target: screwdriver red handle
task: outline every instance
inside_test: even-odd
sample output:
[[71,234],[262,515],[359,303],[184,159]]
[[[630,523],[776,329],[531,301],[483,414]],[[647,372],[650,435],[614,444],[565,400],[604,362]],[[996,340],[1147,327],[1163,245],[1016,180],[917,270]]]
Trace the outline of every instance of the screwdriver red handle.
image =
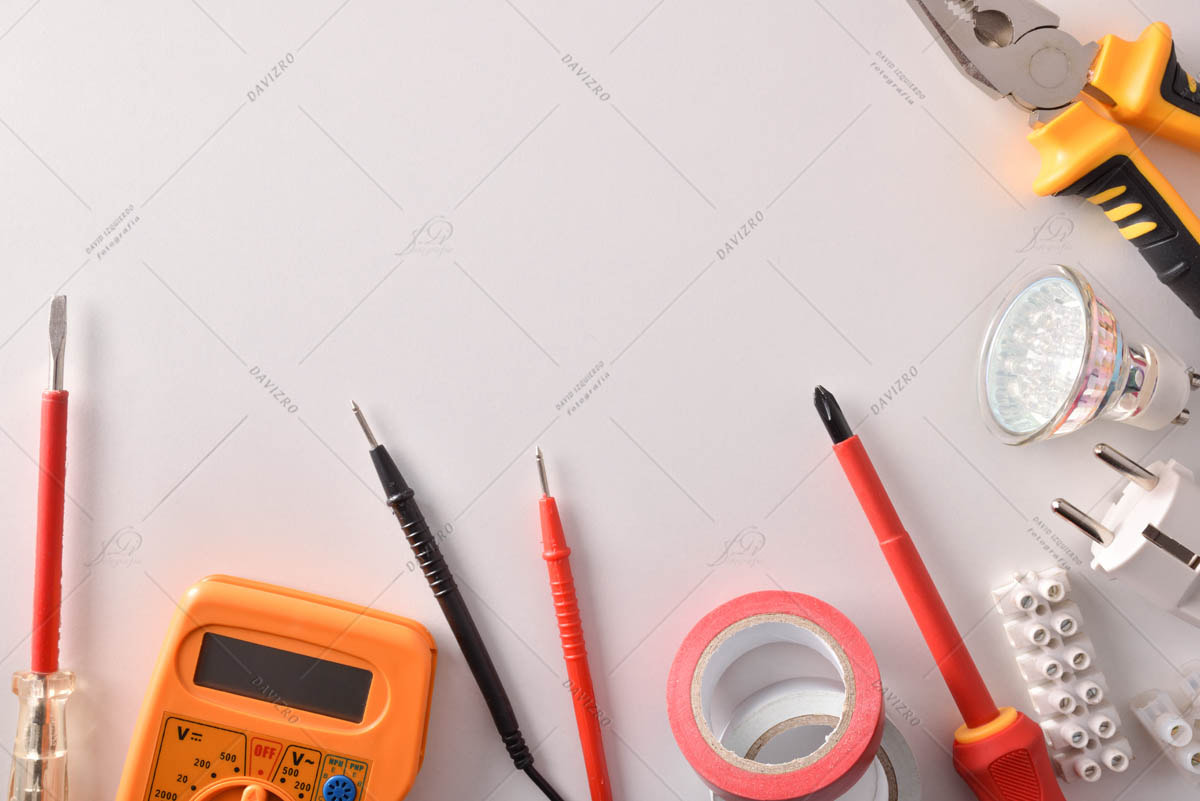
[[860,439],[852,434],[834,397],[822,388],[817,388],[817,407],[835,442],[834,451],[878,539],[881,548],[954,699],[967,723],[957,730],[952,754],[956,770],[980,801],[1065,801],[1047,750],[1045,735],[1039,725],[1013,708],[997,708],[948,611],[914,543],[904,527]]
[[612,793],[603,744],[601,714],[596,702],[574,582],[569,560],[570,550],[566,543],[555,499],[545,494],[540,500],[539,505],[543,545],[543,557],[546,562],[567,673],[592,801],[611,801]]
[[992,724],[972,730],[964,726],[957,731],[953,751],[955,768],[961,777],[981,801],[1065,801],[1046,748],[1044,732],[1038,724],[1020,712],[1008,707]]
[[34,583],[34,613],[32,635],[32,672],[44,674],[55,673],[59,667],[59,643],[62,594],[63,521],[65,494],[68,392],[64,390],[47,390],[42,393],[37,523],[36,569]]

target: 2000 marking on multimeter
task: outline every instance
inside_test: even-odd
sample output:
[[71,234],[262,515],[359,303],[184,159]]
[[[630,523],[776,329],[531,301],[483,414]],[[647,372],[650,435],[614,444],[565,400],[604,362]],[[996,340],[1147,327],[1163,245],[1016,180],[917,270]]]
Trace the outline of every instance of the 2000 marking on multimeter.
[[400,799],[409,791],[423,758],[436,651],[430,634],[414,621],[299,592],[227,577],[211,577],[188,591],[164,645],[130,750],[116,801],[354,801],[367,798]]

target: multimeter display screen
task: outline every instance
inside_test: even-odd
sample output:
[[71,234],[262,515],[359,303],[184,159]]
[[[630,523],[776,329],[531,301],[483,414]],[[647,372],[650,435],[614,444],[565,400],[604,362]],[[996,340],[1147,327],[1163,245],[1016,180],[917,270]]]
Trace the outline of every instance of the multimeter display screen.
[[371,671],[212,633],[204,633],[193,681],[196,685],[356,723],[362,722],[373,677]]

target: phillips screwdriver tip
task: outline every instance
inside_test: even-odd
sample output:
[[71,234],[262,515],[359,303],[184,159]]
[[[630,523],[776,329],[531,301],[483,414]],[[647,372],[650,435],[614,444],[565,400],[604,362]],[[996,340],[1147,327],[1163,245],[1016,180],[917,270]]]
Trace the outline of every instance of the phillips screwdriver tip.
[[361,409],[356,402],[352,401],[351,405],[352,410],[362,429],[372,449],[379,447],[379,444],[375,437],[364,416]]
[[536,449],[536,459],[542,491],[545,496],[549,496],[550,492],[548,482],[548,476],[543,453],[539,445]]
[[823,386],[819,385],[814,390],[814,404],[834,444],[840,443],[852,437],[853,434],[841,408],[833,394]]
[[55,295],[51,301],[49,327],[50,359],[50,376],[49,385],[52,390],[62,390],[64,385],[64,374],[65,346],[67,326],[66,313],[66,295]]

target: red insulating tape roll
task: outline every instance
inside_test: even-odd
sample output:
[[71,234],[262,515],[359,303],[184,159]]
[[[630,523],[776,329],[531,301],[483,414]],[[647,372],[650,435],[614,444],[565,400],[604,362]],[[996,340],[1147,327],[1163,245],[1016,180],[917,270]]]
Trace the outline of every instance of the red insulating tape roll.
[[[713,610],[695,625],[682,644],[670,671],[667,690],[668,717],[677,743],[689,764],[718,797],[734,801],[828,801],[845,793],[859,780],[876,757],[884,728],[884,712],[879,667],[865,638],[849,619],[835,608],[811,596],[781,591],[767,591],[741,596]],[[706,717],[712,693],[721,675],[739,657],[758,647],[781,642],[799,643],[826,657],[839,672],[846,686],[846,700],[840,722],[821,748],[809,755],[780,765],[755,762],[724,747]]]

